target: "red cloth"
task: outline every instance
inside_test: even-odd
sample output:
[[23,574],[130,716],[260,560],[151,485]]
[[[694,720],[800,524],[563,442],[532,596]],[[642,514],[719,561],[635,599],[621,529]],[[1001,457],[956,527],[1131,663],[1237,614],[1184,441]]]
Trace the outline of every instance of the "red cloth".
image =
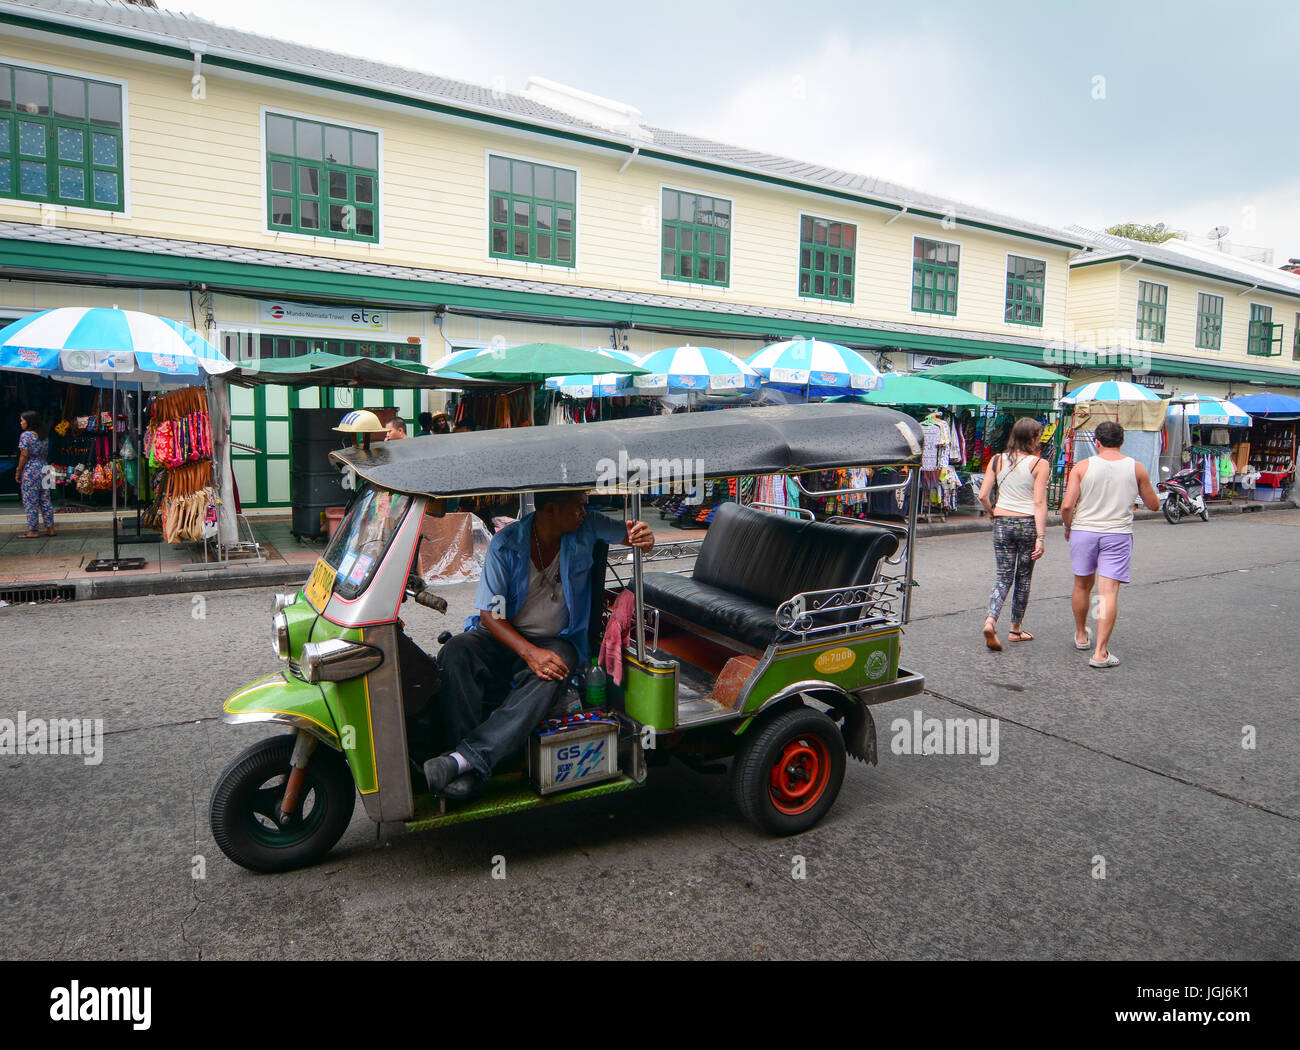
[[1288,473],[1284,471],[1270,471],[1266,472],[1261,472],[1257,480],[1257,484],[1266,486],[1277,487],[1283,485],[1288,477]]
[[599,657],[599,665],[610,674],[616,685],[621,685],[623,677],[623,650],[629,639],[635,616],[635,603],[632,591],[624,589],[617,597],[612,605],[602,641]]

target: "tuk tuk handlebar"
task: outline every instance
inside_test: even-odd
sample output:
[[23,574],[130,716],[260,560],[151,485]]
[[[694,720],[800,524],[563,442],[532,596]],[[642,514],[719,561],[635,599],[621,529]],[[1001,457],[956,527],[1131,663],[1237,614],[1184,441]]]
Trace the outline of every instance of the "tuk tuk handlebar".
[[448,605],[447,600],[427,590],[421,590],[413,595],[416,602],[439,613],[446,613]]

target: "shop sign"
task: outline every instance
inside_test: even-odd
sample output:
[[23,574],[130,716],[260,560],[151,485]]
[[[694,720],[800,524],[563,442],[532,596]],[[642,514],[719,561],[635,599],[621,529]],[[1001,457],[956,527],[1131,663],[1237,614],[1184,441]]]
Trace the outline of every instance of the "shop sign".
[[259,321],[264,326],[353,334],[362,333],[385,333],[389,331],[389,311],[363,306],[329,306],[281,301],[260,301],[259,306]]
[[906,356],[907,366],[910,371],[914,372],[958,362],[966,359],[960,356],[914,352],[909,352]]
[[1163,375],[1134,373],[1132,380],[1135,384],[1154,389],[1163,390],[1166,384],[1166,379]]

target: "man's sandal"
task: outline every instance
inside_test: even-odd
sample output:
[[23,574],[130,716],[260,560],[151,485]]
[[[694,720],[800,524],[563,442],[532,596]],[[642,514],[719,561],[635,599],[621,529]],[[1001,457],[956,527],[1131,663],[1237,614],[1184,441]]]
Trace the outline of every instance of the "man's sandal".
[[1092,633],[1091,628],[1085,627],[1085,634],[1087,641],[1081,644],[1077,641],[1077,635],[1074,641],[1075,649],[1083,651],[1090,650],[1093,648],[1092,643]]

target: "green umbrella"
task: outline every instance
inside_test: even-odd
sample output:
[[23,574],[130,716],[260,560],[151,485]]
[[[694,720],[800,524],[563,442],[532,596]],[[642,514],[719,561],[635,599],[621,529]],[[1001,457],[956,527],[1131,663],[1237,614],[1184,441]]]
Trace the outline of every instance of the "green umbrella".
[[500,382],[541,383],[549,377],[579,374],[615,374],[644,375],[647,370],[635,364],[586,350],[548,343],[532,343],[480,354],[455,365],[456,374],[473,378],[490,379]]
[[887,373],[882,376],[881,386],[877,389],[853,396],[841,396],[827,399],[831,401],[843,401],[854,400],[864,403],[897,406],[934,407],[965,407],[986,406],[991,403],[956,386],[917,375]]
[[1068,382],[1067,377],[1027,363],[1001,358],[987,357],[982,359],[955,362],[929,369],[919,374],[926,378],[951,383],[977,382],[1015,384],[1051,384]]

